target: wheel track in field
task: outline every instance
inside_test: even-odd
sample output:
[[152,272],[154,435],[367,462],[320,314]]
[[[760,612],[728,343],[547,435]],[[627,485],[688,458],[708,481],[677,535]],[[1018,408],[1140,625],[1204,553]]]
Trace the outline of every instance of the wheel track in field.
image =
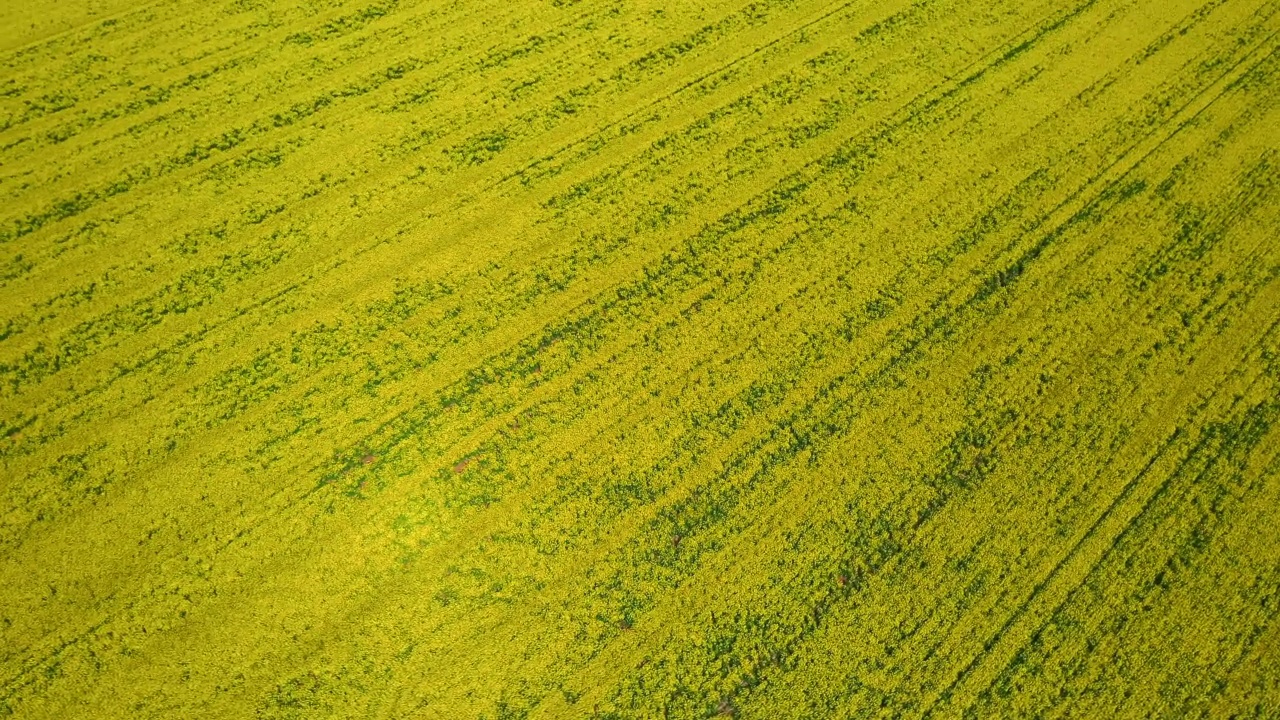
[[[1267,40],[1243,58],[1208,89],[1214,91],[1208,101],[1201,103],[1204,93],[1198,95],[1184,107],[1180,115],[1186,116],[1171,133],[1159,139],[1155,146],[1145,151],[1130,167],[1122,167],[1119,161],[1113,166],[1122,168],[1110,182],[1104,192],[1119,183],[1128,172],[1150,156],[1161,146],[1202,113],[1237,78],[1243,75],[1245,71],[1238,71],[1244,61],[1266,46],[1277,34],[1272,34]],[[1142,476],[1141,472],[1121,493],[1096,521],[1089,531],[1050,572],[1046,579],[1036,585],[1031,597],[1006,623],[996,635],[996,640],[1005,636],[1029,611],[1028,607],[1057,576],[1061,567],[1072,560],[1085,542],[1102,522],[1111,515],[1118,503],[1128,496]],[[983,653],[976,657],[961,672],[951,686],[944,690],[925,712],[925,716],[931,716],[934,704],[947,702],[957,686],[976,670],[987,654],[992,651],[995,641],[989,639]],[[1046,246],[1042,241],[1023,254],[1012,267],[1018,267],[1038,257]],[[1018,648],[1008,648],[1001,653],[1001,657],[1012,654]],[[1122,160],[1129,159],[1127,154]]]
[[[567,384],[569,381],[567,380],[563,381]],[[1034,257],[1030,259],[1032,260],[1037,259]],[[1039,255],[1039,253],[1037,253],[1036,256],[1037,258]],[[890,351],[886,349],[885,352],[889,352]],[[581,377],[581,373],[577,376],[580,377]],[[285,492],[283,489],[281,492]],[[1154,152],[1154,149],[1151,151]],[[1105,193],[1105,188],[1104,191]]]
[[[1090,353],[1088,346],[1075,349],[1069,353],[1074,356],[1074,360],[1065,360],[1066,367],[1080,366],[1083,361],[1087,360]],[[1002,447],[1007,446],[1012,435],[1005,434],[1003,437],[999,436],[993,443],[995,447]],[[928,651],[926,658],[931,656],[945,645],[942,640]],[[1131,319],[1125,323],[1121,323],[1121,325],[1127,324],[1131,328],[1135,326],[1141,327],[1142,321],[1135,319]],[[909,661],[904,658],[898,661],[909,668],[914,663],[920,662],[920,660]],[[904,640],[908,639],[920,630],[922,626],[916,626],[907,636]],[[1093,231],[1096,232],[1103,232],[1101,226]],[[1113,454],[1112,460],[1108,460],[1108,464],[1113,462],[1116,456]],[[932,616],[927,622],[935,620]],[[1117,326],[1112,332],[1119,331]],[[917,530],[919,530],[919,524],[917,524]],[[910,538],[906,541],[910,544]],[[1094,482],[1099,479],[1095,477]],[[902,692],[900,689],[895,692]],[[1189,418],[1188,422],[1192,422]]]
[[[799,516],[806,517],[812,514],[813,508],[796,507],[794,504],[789,504],[787,508],[786,514],[791,517]],[[906,537],[901,541],[904,546],[910,545],[912,541],[910,537]],[[818,612],[824,616],[828,607],[824,606]],[[880,566],[872,567],[872,574],[878,571]],[[749,545],[750,541],[744,541]],[[1000,444],[998,440],[996,444]]]
[[[982,650],[959,674],[956,680],[931,701],[923,713],[923,717],[933,717],[938,708],[948,706],[972,675],[994,664],[997,673],[1009,666],[1013,657],[1026,644],[1003,647],[1005,638],[1015,636],[1028,639],[1034,635],[1024,624],[1039,622],[1038,629],[1071,598],[1075,591],[1106,558],[1119,541],[1130,531],[1203,448],[1208,439],[1203,436],[1183,456],[1172,469],[1161,475],[1152,474],[1153,468],[1181,438],[1182,430],[1180,425],[1163,440],[1142,469],[1122,487],[1121,491],[1070,548],[1067,553],[1033,588],[1029,597],[982,646]],[[1078,579],[1064,580],[1068,585],[1064,588],[1056,587],[1058,579],[1068,565],[1085,563],[1083,573]],[[1050,609],[1035,614],[1031,606],[1041,604],[1041,597],[1056,597],[1064,592],[1066,596]],[[992,677],[973,681],[981,688],[974,695],[989,687],[996,679]],[[1101,537],[1100,543],[1106,544],[1099,550],[1088,547],[1094,537]],[[1111,528],[1104,534],[1099,534],[1100,528],[1120,522],[1118,528]],[[1122,505],[1127,512],[1121,514]],[[1228,412],[1235,410],[1235,403]]]
[[[1029,643],[978,692],[969,706],[989,699],[992,686],[1004,680],[1015,667],[1016,659],[1054,623],[1062,616],[1065,608],[1073,604],[1089,585],[1090,578],[1112,559],[1113,554],[1127,539],[1134,538],[1133,544],[1140,544],[1141,521],[1149,515],[1157,502],[1163,498],[1174,481],[1180,479],[1184,494],[1168,502],[1183,507],[1190,507],[1194,489],[1202,487],[1207,476],[1214,472],[1223,472],[1219,467],[1220,454],[1204,454],[1205,448],[1215,441],[1222,446],[1219,450],[1235,457],[1237,452],[1245,456],[1264,448],[1265,435],[1275,427],[1276,414],[1274,401],[1246,402],[1238,397],[1221,419],[1204,427],[1199,440],[1185,455],[1165,480],[1116,537],[1114,543],[1105,550],[1080,583],[1069,591],[1062,601],[1031,634]],[[1215,539],[1231,529],[1232,513],[1221,511],[1215,500],[1214,532],[1208,534]],[[1258,436],[1238,444],[1235,433],[1222,436],[1223,428],[1239,432],[1241,427],[1248,428],[1251,421],[1265,426]],[[1259,387],[1270,386],[1274,396],[1274,379],[1260,373],[1242,396]],[[1245,642],[1229,665],[1234,669],[1250,652],[1256,637]],[[1197,460],[1204,465],[1188,480],[1188,471]],[[1247,496],[1231,497],[1229,508],[1244,502]],[[1176,511],[1166,509],[1170,517],[1177,517]],[[1233,410],[1246,405],[1245,411],[1238,413]],[[1180,573],[1188,569],[1185,565],[1179,568]],[[1107,511],[1114,511],[1114,503]],[[1228,676],[1234,671],[1227,668]]]

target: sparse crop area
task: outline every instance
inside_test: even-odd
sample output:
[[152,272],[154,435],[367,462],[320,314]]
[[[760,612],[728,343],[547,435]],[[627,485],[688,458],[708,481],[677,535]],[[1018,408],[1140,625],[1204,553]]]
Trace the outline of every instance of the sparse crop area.
[[0,715],[21,718],[734,718],[1280,717],[1280,9],[1277,0],[309,0],[9,0],[0,16]]

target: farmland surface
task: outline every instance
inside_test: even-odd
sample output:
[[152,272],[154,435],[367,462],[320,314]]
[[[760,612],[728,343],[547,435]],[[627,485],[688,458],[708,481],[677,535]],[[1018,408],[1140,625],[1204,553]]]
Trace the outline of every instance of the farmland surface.
[[9,0],[0,18],[0,714],[23,718],[631,718],[1280,717],[1280,3],[1275,0],[312,0]]

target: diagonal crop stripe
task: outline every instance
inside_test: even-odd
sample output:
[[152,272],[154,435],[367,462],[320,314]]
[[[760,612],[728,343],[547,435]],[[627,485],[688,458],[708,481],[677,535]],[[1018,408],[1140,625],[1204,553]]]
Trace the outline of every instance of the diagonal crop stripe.
[[1280,715],[1280,457],[1280,4],[1270,0],[724,0],[658,3],[611,0],[32,0],[0,8],[0,715],[18,718],[614,718],[1274,717]]

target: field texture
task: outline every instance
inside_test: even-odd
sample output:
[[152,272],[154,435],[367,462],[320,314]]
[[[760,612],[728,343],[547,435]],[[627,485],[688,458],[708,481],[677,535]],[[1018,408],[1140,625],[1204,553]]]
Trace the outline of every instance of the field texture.
[[8,0],[0,15],[0,714],[24,718],[631,718],[1280,717],[1280,3],[1275,0],[521,0]]

